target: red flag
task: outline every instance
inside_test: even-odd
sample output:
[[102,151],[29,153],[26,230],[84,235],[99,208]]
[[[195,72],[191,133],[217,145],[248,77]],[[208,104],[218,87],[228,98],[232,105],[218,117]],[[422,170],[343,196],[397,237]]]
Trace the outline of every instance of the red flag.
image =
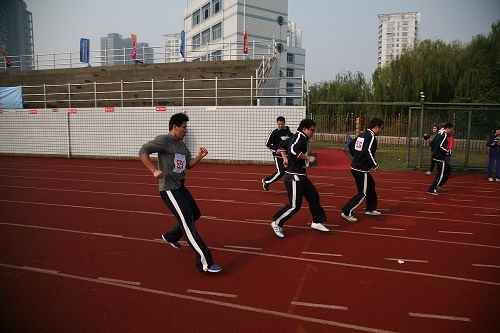
[[133,61],[137,59],[137,35],[135,34],[131,34],[131,38],[132,50],[130,55]]
[[245,31],[244,33],[243,44],[244,44],[243,47],[243,52],[244,54],[248,54],[248,32]]

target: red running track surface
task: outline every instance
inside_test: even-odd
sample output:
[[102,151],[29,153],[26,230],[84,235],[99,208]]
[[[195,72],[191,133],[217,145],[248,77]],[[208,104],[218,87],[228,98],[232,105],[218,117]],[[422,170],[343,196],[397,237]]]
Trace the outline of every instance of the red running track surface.
[[194,269],[194,253],[187,247],[176,250],[160,242],[157,238],[175,222],[159,198],[155,181],[138,161],[84,160],[2,157],[0,167],[0,269],[2,309],[1,332],[499,332],[500,280],[500,184],[487,182],[483,174],[459,174],[452,177],[441,197],[427,196],[424,192],[432,178],[417,172],[375,172],[375,176],[383,217],[366,217],[358,208],[359,223],[348,224],[339,218],[339,209],[354,193],[354,185],[348,170],[310,169],[310,176],[318,189],[333,232],[325,234],[309,229],[310,218],[306,204],[285,227],[286,239],[276,239],[269,225],[271,216],[287,199],[281,182],[273,184],[270,192],[261,192],[260,178],[273,172],[272,166],[239,166],[203,164],[190,171],[187,184],[204,214],[197,227],[224,271],[216,275],[201,274]]

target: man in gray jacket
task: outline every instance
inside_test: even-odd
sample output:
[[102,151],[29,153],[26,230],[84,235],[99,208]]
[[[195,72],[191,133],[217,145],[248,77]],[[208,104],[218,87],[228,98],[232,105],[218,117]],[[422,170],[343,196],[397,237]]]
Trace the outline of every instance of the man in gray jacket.
[[[169,123],[169,133],[165,135],[159,135],[153,140],[143,145],[139,153],[140,159],[153,176],[158,179],[160,195],[165,204],[176,217],[177,222],[172,229],[161,236],[164,241],[175,248],[180,248],[179,241],[184,233],[190,246],[196,252],[196,266],[200,271],[212,273],[220,272],[222,268],[214,262],[210,251],[195,228],[195,222],[202,215],[192,195],[184,185],[185,177],[185,170],[193,167],[201,161],[208,153],[207,149],[202,146],[199,150],[198,155],[193,159],[183,140],[187,130],[188,117],[183,113],[178,113],[171,116]],[[149,158],[152,153],[158,153],[158,166]]]

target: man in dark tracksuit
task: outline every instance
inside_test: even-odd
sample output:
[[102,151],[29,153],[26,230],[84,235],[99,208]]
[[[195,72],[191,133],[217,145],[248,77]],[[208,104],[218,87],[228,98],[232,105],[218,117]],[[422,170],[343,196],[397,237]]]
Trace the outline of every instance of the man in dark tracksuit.
[[366,209],[365,214],[375,216],[381,215],[381,212],[377,210],[377,196],[375,188],[375,183],[370,173],[378,168],[378,164],[375,159],[377,144],[376,135],[378,135],[383,128],[384,123],[381,119],[375,118],[370,121],[368,129],[353,140],[349,148],[353,158],[351,166],[351,172],[355,181],[358,192],[341,210],[341,217],[350,222],[356,222],[357,219],[352,212],[366,199]]
[[[493,135],[489,139],[487,143],[487,147],[489,148],[488,171],[488,180],[493,182],[496,178],[496,182],[500,182],[500,129],[497,129]],[[495,174],[495,179],[494,177]]]
[[310,226],[314,229],[319,231],[326,232],[330,230],[323,225],[326,220],[326,216],[324,211],[320,204],[320,200],[318,192],[306,175],[306,163],[310,162],[314,162],[315,158],[307,154],[307,145],[310,138],[314,135],[315,127],[315,122],[310,119],[303,119],[300,124],[296,134],[292,138],[290,147],[288,149],[288,167],[284,177],[284,181],[288,194],[289,203],[280,209],[273,217],[273,221],[271,224],[273,231],[277,237],[284,238],[283,227],[284,223],[294,215],[301,207],[303,195],[308,201],[313,220]]
[[443,186],[447,181],[450,174],[451,167],[450,166],[450,151],[448,147],[448,136],[453,130],[453,126],[450,122],[443,125],[443,126],[435,137],[431,144],[432,146],[432,156],[433,160],[437,162],[437,173],[433,182],[430,186],[427,192],[433,195],[438,195],[439,187]]
[[[183,140],[186,133],[188,118],[185,114],[179,113],[171,116],[169,123],[169,135],[159,135],[153,140],[143,145],[139,153],[141,160],[148,170],[158,179],[160,195],[165,204],[176,217],[177,222],[172,229],[162,235],[162,239],[174,248],[180,248],[179,240],[185,234],[189,244],[196,254],[196,266],[201,271],[215,273],[222,271],[220,266],[214,263],[211,253],[201,238],[195,227],[195,221],[201,216],[200,211],[191,194],[184,185],[185,177],[185,169],[195,167],[208,153],[205,147],[201,147],[197,156],[193,159]],[[158,153],[159,168],[154,164],[149,155],[153,153]]]
[[283,163],[283,158],[281,154],[281,150],[286,150],[287,142],[293,136],[289,128],[290,127],[285,126],[285,118],[281,116],[277,118],[277,128],[272,131],[269,136],[267,140],[266,145],[272,152],[273,157],[276,167],[276,172],[271,176],[264,177],[262,180],[263,191],[268,191],[270,185],[280,179],[285,173],[286,168]]

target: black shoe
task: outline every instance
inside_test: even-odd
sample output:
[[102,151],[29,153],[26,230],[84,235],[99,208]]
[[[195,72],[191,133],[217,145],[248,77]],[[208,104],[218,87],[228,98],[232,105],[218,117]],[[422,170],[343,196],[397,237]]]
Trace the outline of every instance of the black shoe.
[[161,237],[165,242],[171,246],[176,249],[180,249],[181,247],[180,243],[175,241],[176,242],[171,242],[167,240],[164,236],[163,234]]

